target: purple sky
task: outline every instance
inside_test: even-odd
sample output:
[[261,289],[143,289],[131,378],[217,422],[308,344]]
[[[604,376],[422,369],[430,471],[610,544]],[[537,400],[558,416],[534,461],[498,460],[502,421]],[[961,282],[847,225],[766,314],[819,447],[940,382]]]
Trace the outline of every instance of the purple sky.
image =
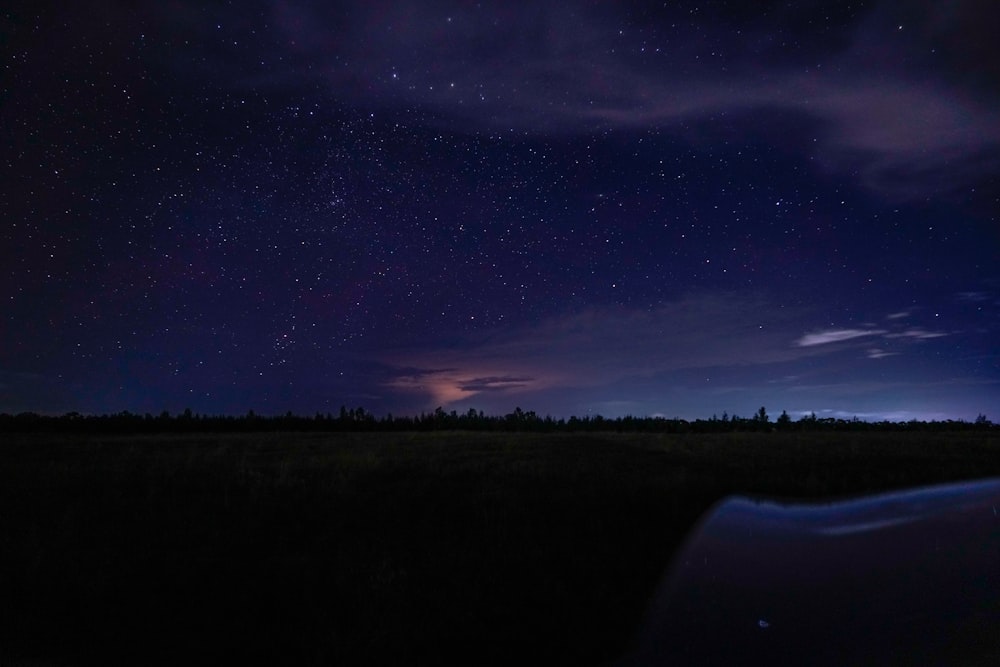
[[543,414],[663,415],[689,418],[768,411],[872,419],[1000,417],[1000,55],[993,29],[999,14],[990,2],[563,2],[285,2],[197,3],[177,2],[16,3],[0,12],[5,63],[0,110],[2,165],[0,412],[132,412],[310,413],[360,405],[377,414],[476,408],[503,414],[517,406]]

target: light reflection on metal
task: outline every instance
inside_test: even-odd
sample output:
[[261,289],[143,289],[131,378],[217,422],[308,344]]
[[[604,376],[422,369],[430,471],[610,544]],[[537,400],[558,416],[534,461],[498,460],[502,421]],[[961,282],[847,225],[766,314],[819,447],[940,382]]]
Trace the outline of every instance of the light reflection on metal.
[[726,498],[708,512],[688,538],[658,590],[626,664],[712,665],[717,664],[768,665],[1000,664],[1000,485],[1000,478],[924,488],[822,504],[795,503],[743,497]]

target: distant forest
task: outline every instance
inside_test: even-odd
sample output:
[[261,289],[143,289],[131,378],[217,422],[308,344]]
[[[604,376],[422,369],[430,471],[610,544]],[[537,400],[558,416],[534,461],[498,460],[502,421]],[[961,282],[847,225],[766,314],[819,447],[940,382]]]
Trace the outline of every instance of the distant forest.
[[163,411],[159,415],[124,412],[102,415],[85,415],[73,412],[56,417],[29,412],[13,414],[0,413],[0,433],[166,433],[319,432],[479,431],[508,432],[595,432],[684,433],[834,431],[987,430],[999,428],[982,414],[973,422],[961,420],[893,422],[889,421],[871,422],[858,419],[819,418],[813,413],[794,420],[784,411],[773,421],[763,406],[751,417],[724,414],[706,419],[688,420],[676,418],[626,416],[609,418],[598,415],[555,419],[518,408],[505,415],[487,415],[474,409],[461,413],[438,408],[432,412],[413,416],[394,417],[391,413],[380,418],[360,407],[351,408],[341,407],[338,414],[318,413],[312,416],[300,416],[290,412],[279,416],[261,416],[251,410],[243,416],[201,415],[188,409],[178,415]]

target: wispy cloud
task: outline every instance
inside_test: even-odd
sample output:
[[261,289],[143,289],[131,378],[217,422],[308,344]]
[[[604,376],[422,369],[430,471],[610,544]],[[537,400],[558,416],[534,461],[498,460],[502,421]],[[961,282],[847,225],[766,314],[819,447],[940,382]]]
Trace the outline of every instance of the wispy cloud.
[[551,379],[543,376],[499,376],[477,377],[473,366],[466,366],[457,368],[435,369],[412,368],[394,372],[385,384],[388,388],[429,396],[434,403],[445,405],[454,403],[482,393],[517,393],[532,390],[537,391],[549,386]]
[[[926,196],[929,190],[948,191],[995,171],[1000,143],[1000,112],[987,93],[958,85],[946,72],[924,69],[915,77],[908,64],[926,51],[920,36],[942,21],[938,14],[915,17],[926,28],[901,31],[893,19],[895,3],[886,0],[859,22],[852,39],[837,50],[818,56],[808,71],[761,57],[751,33],[758,30],[764,40],[768,26],[748,26],[744,39],[730,44],[725,62],[707,52],[706,25],[674,35],[659,48],[637,53],[617,26],[622,22],[611,4],[603,7],[574,2],[523,4],[489,2],[461,5],[412,1],[357,3],[336,14],[305,3],[274,2],[273,18],[290,45],[280,60],[289,64],[288,78],[315,86],[317,76],[336,94],[365,99],[368,104],[433,110],[440,117],[476,130],[575,133],[610,127],[689,128],[688,122],[760,110],[789,112],[818,121],[815,147],[824,164],[858,173],[871,188],[896,197]],[[934,39],[958,50],[963,42],[954,35],[939,32]],[[976,3],[957,2],[952,15],[974,15]]]
[[619,307],[593,308],[551,317],[534,326],[498,331],[477,340],[469,339],[458,349],[429,347],[386,354],[381,361],[398,370],[386,384],[394,389],[420,393],[444,404],[485,393],[513,395],[556,387],[590,387],[610,385],[627,378],[647,378],[672,371],[717,366],[750,366],[791,360],[806,353],[788,345],[794,325],[790,313],[769,306],[764,299],[718,293],[686,298],[649,311]]
[[[982,409],[996,391],[995,381],[985,382],[969,373],[930,380],[922,374],[925,364],[907,364],[906,359],[939,338],[941,333],[914,326],[829,328],[802,334],[800,320],[816,315],[799,309],[780,307],[766,296],[729,293],[700,293],[649,310],[617,306],[595,307],[555,315],[528,326],[508,327],[437,343],[433,340],[380,355],[382,387],[416,409],[472,407],[501,411],[521,406],[547,405],[557,414],[655,414],[702,416],[712,411],[744,414],[764,405],[836,416],[887,419],[904,418],[903,408],[922,418],[940,409],[940,395],[956,393],[978,397],[953,415]],[[892,366],[891,381],[886,379],[887,366]]]
[[[648,310],[618,306],[596,307],[554,315],[530,326],[499,329],[445,345],[428,344],[385,354],[378,360],[388,368],[384,387],[426,398],[427,403],[445,405],[473,399],[512,397],[550,390],[582,389],[641,383],[659,383],[668,378],[703,376],[702,390],[717,394],[750,390],[733,377],[755,378],[751,384],[794,387],[798,373],[785,364],[807,358],[817,358],[855,349],[859,360],[879,360],[906,354],[908,342],[920,342],[948,335],[916,327],[862,327],[824,329],[802,334],[799,325],[805,311],[779,307],[764,296],[729,293],[701,293]],[[709,380],[712,376],[728,378],[722,384]],[[773,370],[751,370],[772,364]],[[885,344],[872,344],[876,338]]]
[[886,333],[885,338],[909,338],[923,340],[938,338],[946,336],[950,334],[943,332],[934,332],[916,328],[912,328],[901,332],[891,333]]
[[806,334],[796,341],[796,344],[801,347],[808,347],[846,341],[858,338],[888,333],[884,330],[876,329],[834,329]]
[[475,378],[465,382],[461,386],[462,390],[473,392],[496,391],[502,391],[521,388],[529,386],[534,382],[534,378],[526,376],[516,377],[494,377]]
[[[930,331],[920,328],[912,327],[902,330],[892,330],[871,328],[831,329],[809,333],[797,339],[795,344],[800,347],[811,347],[841,343],[874,336],[878,336],[886,340],[896,340],[907,339],[919,341],[927,340],[949,336],[948,332]],[[868,347],[867,352],[868,358],[876,359],[898,355],[899,351],[888,351],[875,347]]]

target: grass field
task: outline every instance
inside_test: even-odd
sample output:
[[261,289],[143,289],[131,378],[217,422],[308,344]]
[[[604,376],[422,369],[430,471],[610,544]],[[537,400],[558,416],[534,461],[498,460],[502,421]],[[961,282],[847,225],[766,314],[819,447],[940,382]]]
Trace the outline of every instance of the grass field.
[[956,480],[1000,476],[1000,437],[994,430],[953,433],[753,433],[696,435],[464,433],[286,434],[82,437],[8,434],[0,444],[0,664],[106,665],[111,664],[604,664],[622,654],[671,555],[701,513],[732,492],[806,498],[833,497]]

